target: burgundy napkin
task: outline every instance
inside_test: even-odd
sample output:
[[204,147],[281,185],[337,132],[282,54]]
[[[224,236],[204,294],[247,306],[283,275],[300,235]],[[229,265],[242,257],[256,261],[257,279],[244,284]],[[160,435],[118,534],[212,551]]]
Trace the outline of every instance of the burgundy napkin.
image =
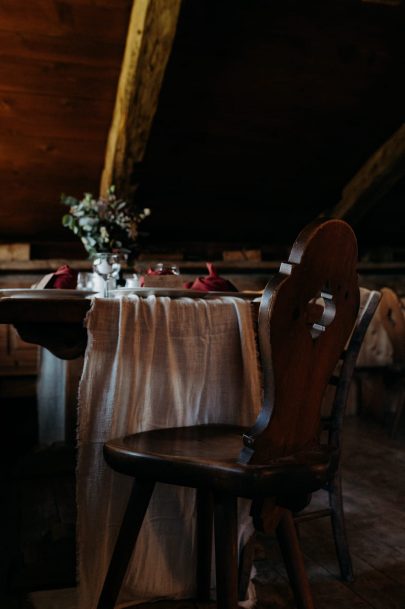
[[78,272],[67,265],[63,265],[57,269],[47,287],[49,288],[66,289],[75,289],[77,285],[77,278]]
[[216,291],[233,292],[237,292],[238,290],[230,281],[218,275],[212,263],[207,263],[209,275],[205,277],[199,277],[193,282],[187,282],[184,287],[196,290],[205,291]]

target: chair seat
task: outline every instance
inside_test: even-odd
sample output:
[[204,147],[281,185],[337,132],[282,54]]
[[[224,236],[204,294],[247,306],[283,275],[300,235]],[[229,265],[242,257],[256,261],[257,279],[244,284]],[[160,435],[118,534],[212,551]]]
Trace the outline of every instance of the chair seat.
[[104,455],[107,462],[115,471],[136,477],[151,478],[157,481],[184,486],[203,487],[247,497],[307,494],[321,487],[329,477],[337,462],[337,453],[329,447],[316,447],[307,449],[290,456],[277,459],[266,465],[246,465],[238,463],[242,436],[248,429],[238,426],[212,424],[195,426],[154,430],[135,434],[107,442],[104,447]]

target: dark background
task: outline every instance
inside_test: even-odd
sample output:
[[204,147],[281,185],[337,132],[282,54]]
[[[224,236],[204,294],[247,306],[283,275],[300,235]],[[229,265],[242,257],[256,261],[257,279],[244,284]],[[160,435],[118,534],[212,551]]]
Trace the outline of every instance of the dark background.
[[[141,225],[147,235],[143,243],[144,250],[173,249],[191,257],[204,257],[214,250],[259,247],[269,259],[293,239],[304,224],[336,205],[344,187],[362,165],[404,122],[405,94],[405,24],[403,4],[384,5],[353,0],[284,0],[183,0],[178,28],[144,162],[137,167],[137,203],[150,207],[153,214]],[[80,0],[62,6],[52,0],[34,0],[28,5],[7,1],[0,6],[0,42],[3,52],[0,74],[0,176],[3,190],[0,202],[0,241],[32,240],[39,255],[45,250],[63,256],[76,250],[79,256],[86,256],[76,238],[60,224],[64,210],[59,202],[61,192],[80,197],[85,190],[97,194],[132,0],[105,0],[96,3]],[[403,180],[355,227],[363,256],[379,259],[401,258],[405,225]]]
[[[207,1],[190,0],[184,3],[174,47],[166,75],[144,165],[140,170],[139,199],[154,210],[149,223],[153,239],[220,241],[238,242],[243,245],[289,243],[305,223],[336,205],[346,184],[364,163],[403,123],[405,103],[405,29],[402,9],[350,1],[319,2]],[[356,227],[362,246],[402,245],[405,219],[403,212],[405,188],[402,183]]]

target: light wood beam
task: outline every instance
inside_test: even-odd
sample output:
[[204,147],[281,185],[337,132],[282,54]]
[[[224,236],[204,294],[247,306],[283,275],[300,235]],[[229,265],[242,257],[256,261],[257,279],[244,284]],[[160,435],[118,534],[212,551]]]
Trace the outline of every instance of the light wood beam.
[[331,217],[349,220],[352,224],[356,224],[371,208],[379,202],[382,198],[405,174],[405,124],[403,124],[398,131],[379,148],[361,168],[343,190],[342,198],[330,214]]
[[181,0],[134,0],[128,31],[126,44],[116,96],[115,108],[108,138],[105,156],[105,162],[100,185],[100,193],[104,195],[110,185],[114,184],[120,196],[132,198],[137,186],[133,168],[143,159],[152,123],[157,107],[160,90],[175,35]]

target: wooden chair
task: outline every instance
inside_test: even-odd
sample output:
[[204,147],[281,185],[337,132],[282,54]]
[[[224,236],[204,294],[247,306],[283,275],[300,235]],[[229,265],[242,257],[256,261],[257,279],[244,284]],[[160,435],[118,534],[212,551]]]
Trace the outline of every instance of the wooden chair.
[[[114,470],[134,477],[133,488],[98,604],[98,609],[113,609],[156,481],[197,488],[198,532],[197,598],[206,601],[209,596],[212,516],[214,520],[217,606],[222,609],[236,609],[238,597],[237,570],[237,497],[252,498],[252,512],[256,523],[266,523],[266,517],[275,505],[279,512],[277,532],[298,609],[310,609],[314,607],[291,512],[306,506],[310,494],[328,481],[338,464],[338,447],[320,444],[320,411],[323,394],[356,320],[359,302],[356,268],[357,262],[357,243],[352,229],[343,220],[316,221],[302,231],[294,244],[288,262],[281,264],[279,272],[264,290],[259,311],[258,336],[263,374],[264,401],[256,422],[250,430],[228,425],[207,425],[148,431],[107,442],[104,447],[105,460]],[[313,319],[313,302],[320,313]]]
[[[328,442],[330,446],[337,446],[340,450],[342,443],[342,431],[349,390],[354,371],[357,358],[368,327],[380,301],[381,295],[379,291],[370,291],[361,306],[355,327],[347,347],[342,353],[337,371],[330,379],[330,384],[335,386],[335,392],[329,416],[321,417],[322,429],[328,432]],[[340,462],[339,458],[339,465],[323,488],[329,493],[329,508],[314,510],[304,512],[295,516],[296,524],[327,516],[331,518],[332,530],[342,579],[346,581],[353,581],[353,571],[345,527],[342,491],[342,483]]]
[[405,399],[405,322],[402,304],[396,293],[388,287],[381,288],[382,297],[378,311],[378,317],[390,340],[392,347],[392,365],[387,368],[386,375],[386,385],[389,386],[394,396],[393,403],[391,407],[393,411],[393,418],[391,426],[391,437],[396,435],[404,407]]

